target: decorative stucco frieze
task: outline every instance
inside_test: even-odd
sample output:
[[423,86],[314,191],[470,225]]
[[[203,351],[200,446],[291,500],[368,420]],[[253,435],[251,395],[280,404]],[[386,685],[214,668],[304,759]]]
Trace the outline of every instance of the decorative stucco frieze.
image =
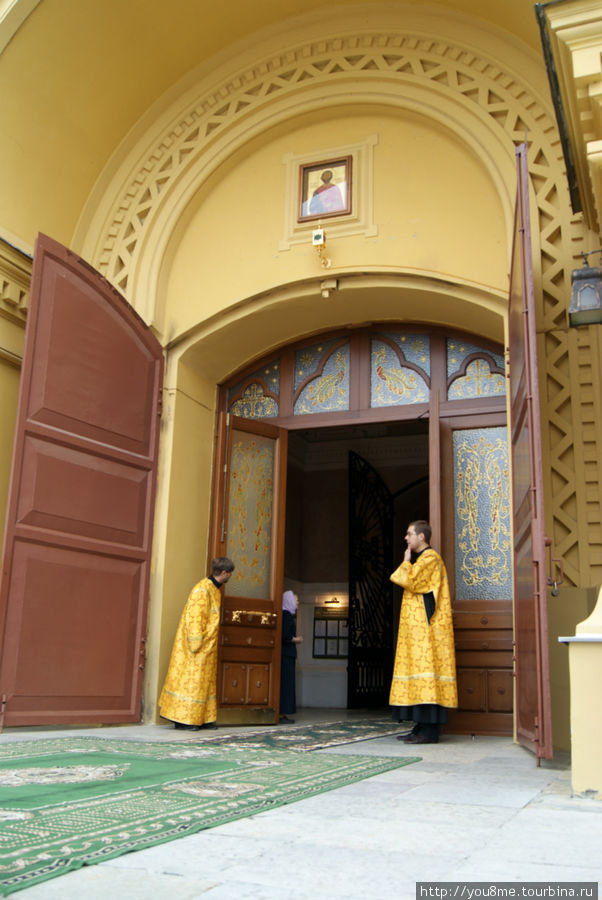
[[28,303],[32,264],[32,259],[5,241],[0,240],[0,314],[20,323],[25,324]]

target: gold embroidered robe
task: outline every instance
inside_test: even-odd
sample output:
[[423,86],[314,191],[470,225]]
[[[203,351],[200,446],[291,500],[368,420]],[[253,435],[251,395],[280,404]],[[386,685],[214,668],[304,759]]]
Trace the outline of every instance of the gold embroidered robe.
[[209,578],[205,578],[192,589],[182,614],[175,638],[167,674],[159,702],[161,716],[173,721],[193,725],[216,721],[217,711],[216,693],[218,636],[221,602],[221,592]]
[[[389,703],[393,706],[410,706],[422,704],[435,704],[450,708],[457,707],[457,692],[451,602],[447,573],[443,561],[437,552],[428,546],[413,563],[405,560],[390,577],[391,581],[404,588],[393,676]],[[423,595],[432,591],[435,599],[435,611],[428,624]]]

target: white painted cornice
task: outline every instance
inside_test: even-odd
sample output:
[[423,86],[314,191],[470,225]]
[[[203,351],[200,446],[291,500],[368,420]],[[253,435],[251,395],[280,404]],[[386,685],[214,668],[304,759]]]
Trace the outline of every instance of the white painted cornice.
[[585,220],[588,226],[599,234],[602,224],[602,9],[599,0],[575,0],[558,4],[548,4],[545,8],[549,36],[562,104],[567,121],[568,133]]

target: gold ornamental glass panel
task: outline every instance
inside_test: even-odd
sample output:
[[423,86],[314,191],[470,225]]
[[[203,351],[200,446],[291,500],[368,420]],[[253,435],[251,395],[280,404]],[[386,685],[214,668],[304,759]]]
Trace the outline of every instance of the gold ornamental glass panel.
[[456,599],[506,599],[512,596],[511,532],[509,451],[507,431],[505,427],[456,430],[453,435],[453,457],[455,500],[455,557]]
[[228,412],[241,418],[252,419],[272,418],[279,416],[280,366],[280,359],[271,361],[229,389],[228,394]]
[[370,407],[375,408],[428,402],[430,394],[428,380],[430,373],[430,340],[428,335],[388,333],[374,336],[371,341],[371,377],[370,388],[371,396]]
[[295,353],[294,388],[296,392],[305,383],[294,404],[294,415],[310,414],[331,411],[343,411],[349,409],[349,386],[350,348],[348,342],[342,345],[337,340],[318,344],[312,347],[305,347]]
[[272,438],[234,430],[232,436],[232,446],[228,478],[228,502],[227,555],[234,561],[236,569],[228,584],[228,595],[258,599],[270,597],[274,470],[276,441]]

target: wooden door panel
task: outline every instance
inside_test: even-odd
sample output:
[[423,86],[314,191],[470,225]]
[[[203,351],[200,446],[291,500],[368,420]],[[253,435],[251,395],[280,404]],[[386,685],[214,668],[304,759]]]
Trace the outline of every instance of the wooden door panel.
[[488,702],[488,710],[494,712],[503,712],[512,713],[513,709],[513,689],[514,691],[512,672],[507,670],[499,671],[490,670],[488,673],[487,692]]
[[[123,462],[56,444],[40,438],[28,436],[24,445],[21,476],[23,485],[18,505],[17,525],[33,526],[71,535],[75,534],[99,540],[141,546],[144,542],[144,503],[152,473],[149,469],[134,467]],[[57,491],[55,485],[65,485],[63,490]]]
[[486,672],[481,669],[461,669],[459,668],[457,672],[458,688],[458,699],[459,709],[466,711],[486,711]]
[[[135,648],[131,639],[131,627],[138,617],[138,598],[141,580],[141,563],[130,560],[115,561],[98,555],[27,542],[16,541],[9,589],[11,602],[6,623],[7,633],[19,635],[19,640],[9,644],[2,664],[14,671],[15,690],[11,706],[19,706],[19,720],[27,718],[26,713],[35,714],[37,724],[52,723],[58,710],[70,714],[60,719],[65,722],[75,722],[84,709],[108,711],[106,721],[114,721],[108,710],[120,710],[131,704],[129,680],[134,662]],[[46,715],[40,710],[46,703],[52,703],[52,710]]]
[[271,690],[271,665],[253,665],[247,667],[247,681],[246,702],[252,705],[265,706],[269,703],[269,699]]
[[455,631],[455,641],[456,651],[492,651],[511,652],[513,647],[512,632],[508,633],[505,631],[495,631],[493,630],[484,635],[472,632],[459,634]]
[[514,618],[515,622],[516,724],[518,740],[534,752],[537,758],[551,758],[553,754],[549,676],[542,455],[536,344],[535,307],[529,211],[529,182],[526,143],[517,148],[517,193],[509,300],[509,370],[510,374],[514,518]]
[[220,669],[220,689],[219,693],[220,705],[224,707],[267,707],[270,701],[270,696],[272,692],[272,675],[273,667],[271,663],[257,664],[222,662]]
[[[148,340],[132,340],[129,323],[136,315],[117,293],[104,282],[102,292],[98,291],[98,276],[88,268],[89,278],[82,278],[82,271],[73,272],[65,267],[65,258],[55,254],[45,254],[40,275],[40,296],[36,335],[32,350],[37,360],[32,372],[27,406],[29,420],[144,455],[148,455],[154,437],[153,420],[156,411],[150,403],[156,388],[156,350]],[[110,292],[115,296],[118,305],[106,303]]]
[[458,668],[466,667],[471,668],[477,667],[487,669],[495,669],[502,668],[512,673],[513,654],[512,649],[501,651],[494,650],[470,649],[466,650],[460,649],[456,645],[456,663]]
[[246,701],[247,679],[247,665],[240,663],[222,662],[220,669],[220,681],[221,689],[219,693],[220,705],[231,705],[239,706],[244,705]]
[[454,610],[454,628],[457,635],[464,629],[474,630],[482,632],[486,630],[489,634],[492,630],[503,630],[511,640],[513,623],[511,608],[505,609],[494,608],[480,610]]
[[42,235],[36,245],[14,449],[0,592],[1,661],[0,679],[5,725],[139,721],[150,560],[163,360],[161,346],[126,301],[79,257]]
[[246,629],[223,629],[223,633],[222,645],[225,647],[250,647],[272,649],[275,647],[275,640],[273,630],[271,633],[263,629]]

